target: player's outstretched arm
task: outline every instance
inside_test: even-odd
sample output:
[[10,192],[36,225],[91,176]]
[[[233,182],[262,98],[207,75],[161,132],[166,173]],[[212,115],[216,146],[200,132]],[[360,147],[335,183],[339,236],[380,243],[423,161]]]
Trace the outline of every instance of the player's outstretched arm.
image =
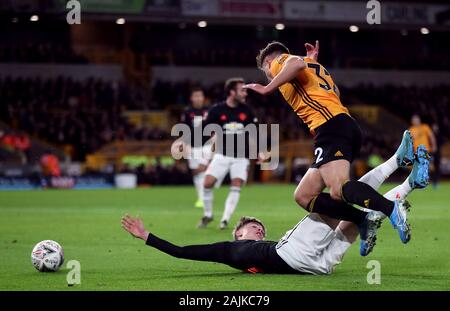
[[256,83],[250,84],[245,85],[244,88],[252,90],[262,95],[266,95],[271,93],[275,91],[278,87],[294,79],[300,72],[306,68],[306,64],[300,57],[296,56],[290,56],[283,65],[283,67],[280,71],[272,80],[268,85],[264,86]]
[[198,245],[192,245],[180,247],[162,239],[152,234],[146,230],[141,219],[132,217],[126,214],[122,219],[121,223],[123,228],[133,236],[144,240],[146,244],[174,257],[202,261],[209,261],[229,264],[233,264],[232,256],[232,252],[230,248],[230,242],[221,242],[212,244]]

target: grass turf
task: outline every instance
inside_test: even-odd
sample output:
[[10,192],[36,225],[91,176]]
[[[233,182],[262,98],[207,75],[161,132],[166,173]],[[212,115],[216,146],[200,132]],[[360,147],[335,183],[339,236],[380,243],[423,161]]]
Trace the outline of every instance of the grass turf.
[[[120,217],[127,212],[140,215],[150,231],[176,244],[210,243],[231,238],[231,229],[220,232],[217,228],[228,188],[223,188],[215,191],[215,211],[216,219],[207,229],[199,230],[194,227],[201,216],[201,210],[192,207],[195,197],[194,187],[159,187],[135,190],[104,190],[70,191],[60,190],[16,192],[0,192],[0,290],[284,290],[450,290],[450,237],[448,233],[450,216],[450,184],[442,184],[438,190],[428,189],[414,192],[409,198],[412,205],[410,219],[413,229],[411,244],[403,245],[389,223],[385,222],[380,231],[378,243],[372,254],[365,258],[359,256],[358,245],[353,245],[333,275],[323,276],[246,274],[221,264],[189,261],[173,258],[148,247],[124,232],[120,225]],[[295,185],[251,185],[243,189],[238,209],[232,219],[234,224],[240,215],[253,215],[264,221],[268,229],[268,239],[277,240],[289,229],[293,227],[305,213],[294,204],[292,195]],[[56,240],[63,246],[66,258],[64,266],[57,273],[39,273],[30,263],[30,253],[34,244],[45,239]],[[67,268],[65,264],[74,258],[81,263],[81,284],[68,288],[66,281]],[[369,285],[366,280],[369,271],[366,267],[368,261],[374,259],[381,262],[381,285]],[[388,190],[390,185],[385,185],[381,191]]]

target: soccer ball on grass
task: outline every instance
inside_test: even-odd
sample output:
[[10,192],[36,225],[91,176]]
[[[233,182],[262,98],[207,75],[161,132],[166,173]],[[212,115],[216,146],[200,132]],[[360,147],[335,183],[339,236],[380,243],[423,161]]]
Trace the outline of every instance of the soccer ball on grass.
[[57,242],[50,240],[45,240],[36,244],[32,251],[31,256],[31,260],[33,265],[38,271],[43,272],[54,272],[58,270],[62,265],[64,261],[64,253],[62,247]]

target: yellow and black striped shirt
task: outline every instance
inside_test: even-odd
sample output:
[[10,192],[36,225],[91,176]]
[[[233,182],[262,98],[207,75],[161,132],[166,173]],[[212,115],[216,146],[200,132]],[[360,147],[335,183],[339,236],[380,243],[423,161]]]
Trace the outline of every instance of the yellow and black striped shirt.
[[[285,99],[303,122],[305,122],[313,134],[315,129],[337,115],[342,113],[349,114],[348,110],[341,102],[337,93],[337,89],[331,76],[325,68],[313,59],[309,58],[304,58],[307,67],[298,74],[296,78],[291,81],[280,86],[279,89]],[[279,73],[287,59],[292,56],[288,54],[282,54],[273,60],[270,66],[270,70],[273,78]]]

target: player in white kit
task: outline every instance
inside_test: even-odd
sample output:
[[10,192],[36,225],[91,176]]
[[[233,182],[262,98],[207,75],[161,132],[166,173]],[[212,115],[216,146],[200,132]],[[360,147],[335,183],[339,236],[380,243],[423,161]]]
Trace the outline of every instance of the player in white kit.
[[[340,263],[346,251],[359,235],[359,228],[354,224],[347,221],[341,221],[322,215],[311,213],[302,220],[277,243],[277,253],[290,266],[299,271],[312,274],[330,274],[336,265]],[[429,184],[429,163],[430,157],[425,147],[422,145],[417,148],[411,173],[403,183],[387,192],[384,196],[390,200],[404,200],[413,189],[424,188]],[[398,151],[388,160],[363,176],[359,180],[378,190],[381,185],[393,172],[399,168],[398,161],[401,146]],[[372,211],[382,219],[387,218],[383,213]],[[406,134],[403,140],[403,144],[413,142],[405,140]]]
[[[354,224],[347,221],[341,221],[315,213],[311,213],[302,220],[279,241],[265,241],[266,229],[262,222],[255,218],[249,217],[242,217],[233,232],[234,241],[228,241],[202,245],[190,245],[181,247],[161,239],[145,229],[142,220],[133,218],[127,215],[122,220],[122,227],[134,236],[144,240],[148,245],[177,258],[223,263],[246,272],[255,273],[291,273],[321,275],[332,273],[359,234],[359,228]],[[405,181],[385,194],[386,199],[404,199],[414,188],[424,188],[428,183],[429,156],[424,146],[419,146],[416,152],[412,171]],[[366,174],[359,180],[376,189],[399,167],[399,150],[391,158]],[[381,222],[385,215],[376,211],[370,211],[374,223]]]

